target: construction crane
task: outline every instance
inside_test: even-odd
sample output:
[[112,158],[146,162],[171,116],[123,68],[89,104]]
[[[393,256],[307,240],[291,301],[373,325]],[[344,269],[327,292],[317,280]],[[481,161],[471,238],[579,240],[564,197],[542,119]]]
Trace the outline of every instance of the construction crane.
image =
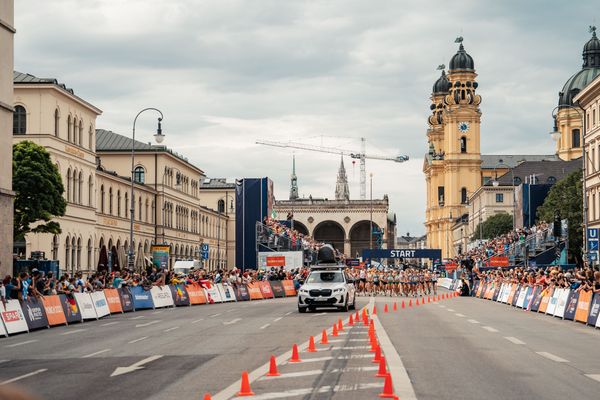
[[264,140],[257,140],[256,144],[278,147],[299,149],[327,153],[338,154],[360,160],[360,200],[366,200],[366,165],[365,160],[370,159],[392,161],[399,163],[408,161],[409,157],[405,155],[399,155],[395,157],[384,156],[378,155],[366,154],[366,138],[360,138],[361,142],[361,147],[360,151],[354,151],[336,148],[311,145],[291,141],[283,142]]

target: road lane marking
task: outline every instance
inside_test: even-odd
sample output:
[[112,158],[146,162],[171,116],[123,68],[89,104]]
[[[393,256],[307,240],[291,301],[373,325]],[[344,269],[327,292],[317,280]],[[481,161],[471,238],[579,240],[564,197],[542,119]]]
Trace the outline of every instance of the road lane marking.
[[273,322],[277,322],[281,320],[283,318],[281,317],[277,317],[279,318],[275,318],[273,321]]
[[515,344],[519,345],[523,345],[526,343],[522,341],[515,337],[505,337],[505,339]]
[[460,313],[456,313],[455,315],[459,317],[466,317],[466,316]]
[[170,332],[179,328],[179,326],[174,326],[176,327],[167,328],[169,329],[164,330],[165,334],[167,332]]
[[114,325],[120,323],[116,321],[112,321],[114,322],[110,322],[99,325],[102,326],[109,326]]
[[242,318],[236,318],[230,321],[224,322],[223,321],[223,325],[231,325],[236,323],[242,320]]
[[447,311],[451,312],[455,312],[455,310],[453,309],[448,308]]
[[209,315],[210,318],[212,318],[222,315],[222,313],[215,313],[217,314]]
[[[387,361],[390,373],[394,378],[394,387],[396,390],[396,394],[400,399],[407,400],[416,400],[417,398],[413,387],[407,372],[397,351],[386,332],[377,315],[373,315],[372,318],[374,322],[375,328],[380,344],[382,352],[385,356]],[[368,306],[372,306],[374,302],[372,297]]]
[[229,309],[231,310],[227,310],[226,313],[229,313],[235,311],[235,309]]
[[325,312],[321,312],[323,313],[318,313],[312,315],[314,316],[320,316],[328,314]]
[[163,312],[163,310],[160,310],[152,312],[153,315],[159,314]]
[[600,382],[600,374],[585,374],[585,376],[589,378],[597,381]]
[[332,350],[354,350],[369,349],[372,347],[370,346],[335,346],[330,349]]
[[46,369],[40,369],[30,373],[19,376],[2,382],[0,382],[0,385],[3,385],[18,381],[38,374],[44,372],[48,370]]
[[469,319],[468,322],[474,324],[479,324],[480,322],[476,320],[472,319]]
[[371,354],[354,354],[350,355],[332,356],[327,356],[311,358],[302,358],[302,362],[316,362],[334,360],[343,360],[356,359],[367,358],[371,358],[374,356]]
[[280,379],[287,378],[301,377],[321,374],[324,372],[321,368],[316,370],[310,370],[297,372],[285,373],[278,376],[264,376],[258,379],[259,381],[262,380]]
[[140,341],[144,340],[148,338],[148,336],[145,336],[128,342],[130,344],[136,343]]
[[[378,388],[383,388],[383,382],[378,382],[376,383],[364,383],[348,385],[324,386],[317,388],[313,388],[293,389],[283,392],[274,392],[261,394],[252,396],[252,400],[271,400],[292,397],[303,396],[315,393],[327,393],[348,392]],[[233,397],[233,400],[244,399],[247,397]]]
[[569,361],[553,354],[546,352],[535,352],[539,355],[546,358],[556,362],[565,363],[569,362]]
[[270,323],[268,323],[260,327],[261,330],[266,328],[270,326]]
[[111,350],[112,349],[106,349],[82,356],[81,358],[88,358],[101,354],[105,353]]
[[293,313],[293,311],[292,311],[285,313],[285,316],[287,316]]
[[483,326],[482,328],[490,332],[495,333],[499,332],[498,330],[492,327],[488,326]]
[[73,330],[61,333],[61,335],[68,335],[83,332],[87,330],[88,329],[77,329]]
[[194,324],[204,320],[204,318],[200,318],[200,319],[195,320],[190,323]]
[[445,305],[439,305],[439,307],[443,308],[447,308],[446,307]]
[[24,342],[20,342],[4,346],[10,348],[15,347],[32,343],[39,341],[35,339],[31,340],[25,341]]
[[136,328],[145,327],[162,322],[159,320],[154,320],[156,321],[152,321],[145,323],[141,324],[137,324],[136,327]]
[[2,359],[1,361],[0,359],[0,364],[11,361],[7,359]]
[[131,320],[135,320],[143,318],[145,318],[145,316],[143,315],[139,315],[141,316],[135,316],[137,317],[128,318]]
[[349,339],[349,342],[366,342],[369,340],[367,339]]
[[161,358],[164,356],[160,355],[155,355],[146,358],[135,363],[127,367],[117,367],[114,371],[110,376],[117,376],[138,370],[144,368],[143,365]]

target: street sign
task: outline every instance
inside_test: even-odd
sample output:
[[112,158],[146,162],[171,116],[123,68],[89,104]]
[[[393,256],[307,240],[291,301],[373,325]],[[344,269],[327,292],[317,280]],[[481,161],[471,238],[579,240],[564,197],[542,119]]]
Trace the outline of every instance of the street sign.
[[599,229],[597,228],[588,228],[587,233],[587,239],[590,240],[598,240],[599,238]]
[[592,261],[597,261],[598,259],[598,253],[596,252],[593,252],[589,253],[589,260]]
[[598,251],[599,249],[599,241],[597,240],[588,240],[588,251]]
[[203,243],[201,246],[201,252],[208,252],[209,250],[209,244],[207,243]]

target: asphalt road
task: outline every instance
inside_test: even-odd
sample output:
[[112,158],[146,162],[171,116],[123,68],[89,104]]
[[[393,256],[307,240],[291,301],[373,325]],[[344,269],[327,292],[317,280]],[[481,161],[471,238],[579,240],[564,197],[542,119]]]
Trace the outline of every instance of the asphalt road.
[[[367,340],[367,328],[360,325],[348,327],[336,338],[329,336],[330,345],[320,345],[320,333],[343,317],[345,324],[349,314],[334,311],[297,314],[294,298],[238,303],[232,303],[132,313],[0,339],[0,383],[12,380],[44,399],[185,399],[200,398],[209,391],[215,400],[235,398],[242,370],[249,371],[256,399],[376,399],[383,386],[383,379],[374,377],[377,365],[373,363]],[[359,298],[358,307],[378,305],[377,332],[390,368],[396,391],[403,398],[434,399],[562,399],[569,397],[580,399],[596,399],[600,390],[600,330],[542,315],[536,315],[481,299],[457,298],[404,309],[400,307],[402,298]],[[263,376],[271,354],[277,356],[281,378],[267,378]],[[301,363],[287,363],[293,343],[300,344]],[[305,348],[309,335],[315,335],[319,352],[307,353]],[[383,313],[383,306],[387,301],[391,312]],[[395,301],[399,311],[391,311]]]

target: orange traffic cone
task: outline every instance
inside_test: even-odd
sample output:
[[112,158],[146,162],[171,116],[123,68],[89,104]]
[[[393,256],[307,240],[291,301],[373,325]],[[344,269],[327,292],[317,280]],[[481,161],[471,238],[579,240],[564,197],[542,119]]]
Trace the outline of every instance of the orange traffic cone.
[[397,302],[394,302],[393,307],[393,311],[397,311]]
[[384,398],[394,398],[395,396],[393,392],[392,382],[390,373],[389,375],[388,373],[385,378],[384,388],[383,389],[382,393],[379,394],[379,397]]
[[363,323],[366,327],[369,323],[369,318],[365,315],[363,315]]
[[370,348],[369,352],[376,352],[378,347],[379,347],[377,340],[374,337],[373,340],[371,342],[371,350]]
[[419,306],[419,298],[417,298],[415,304],[417,306]]
[[360,312],[356,311],[354,319],[358,322],[360,318],[359,317],[359,313]]
[[301,360],[299,357],[297,344],[294,344],[293,347],[292,351],[292,355],[289,361],[290,362],[292,363],[301,362]]
[[409,307],[412,307],[412,299],[410,299],[409,302]]
[[388,305],[387,302],[384,306],[384,313],[388,313],[389,309],[388,310]]
[[401,306],[403,310],[405,307],[405,301],[403,300],[402,303],[402,305]]
[[313,336],[310,336],[309,341],[309,345],[307,351],[308,352],[314,352],[318,351],[316,349],[314,338]]
[[206,393],[204,396],[203,400],[212,400],[212,398],[210,394],[211,393]]
[[374,359],[373,358],[372,363],[379,363],[382,357],[381,353],[381,349],[378,345],[376,349]]
[[350,326],[354,326],[354,324],[353,315],[351,314],[349,318],[348,324],[346,325]]
[[325,328],[322,332],[321,343],[322,344],[329,344],[327,334]]
[[430,295],[429,297],[428,295],[427,302],[428,303],[432,302],[431,301]]
[[343,324],[341,317],[338,321],[338,331],[343,331],[343,329],[344,331]]
[[272,355],[270,359],[270,365],[268,373],[267,372],[266,376],[280,376],[280,373],[279,373],[277,368],[275,356]]
[[374,334],[375,332],[375,330],[373,320],[371,320],[369,326],[369,331],[367,331],[371,334]]
[[386,377],[388,374],[386,366],[385,356],[381,356],[379,362],[379,369],[376,375],[376,377]]
[[373,306],[373,310],[372,315],[376,315],[377,314],[377,310],[376,306]]
[[247,371],[243,371],[242,374],[241,384],[241,388],[239,392],[238,391],[237,396],[252,396],[256,394],[251,390],[249,379]]
[[337,338],[338,334],[337,324],[334,324],[333,327],[332,336]]

